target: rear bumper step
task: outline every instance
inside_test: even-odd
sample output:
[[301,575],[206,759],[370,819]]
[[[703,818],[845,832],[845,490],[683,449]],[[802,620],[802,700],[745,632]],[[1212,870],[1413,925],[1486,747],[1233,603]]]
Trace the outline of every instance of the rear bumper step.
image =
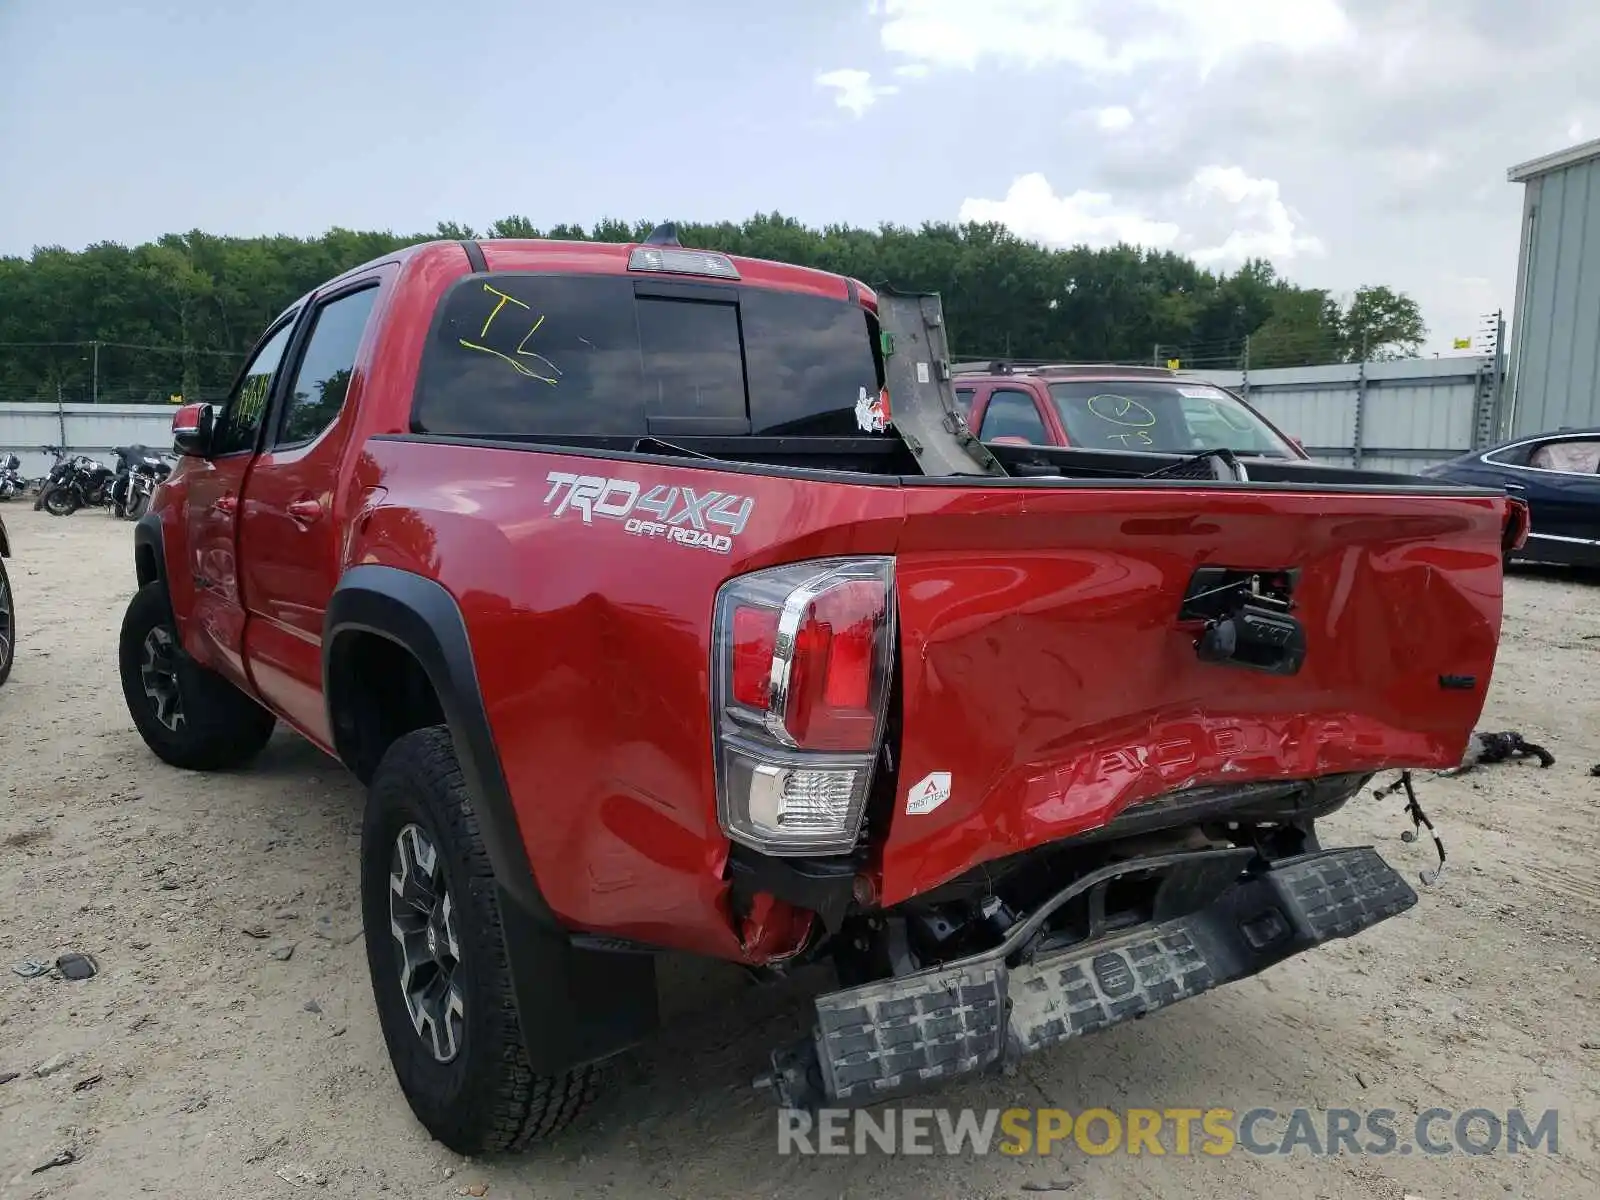
[[1229,886],[1201,909],[1130,932],[1081,944],[1018,966],[1006,965],[1012,945],[943,966],[818,997],[813,1037],[772,1054],[773,1071],[763,1079],[785,1107],[805,1109],[870,1104],[957,1077],[974,1074],[1040,1049],[1137,1017],[1228,982],[1245,978],[1323,942],[1353,935],[1416,904],[1412,887],[1369,846],[1318,852],[1284,861]]

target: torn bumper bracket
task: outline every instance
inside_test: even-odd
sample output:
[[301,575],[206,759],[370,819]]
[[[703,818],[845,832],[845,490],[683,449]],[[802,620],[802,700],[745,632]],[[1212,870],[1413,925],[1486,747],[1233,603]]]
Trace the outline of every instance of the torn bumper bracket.
[[[1406,881],[1369,846],[1304,854],[1238,880],[1193,911],[1134,930],[1072,946],[1021,965],[1006,965],[1019,944],[1013,938],[984,954],[908,975],[820,996],[812,1037],[772,1053],[772,1069],[761,1081],[784,1107],[803,1109],[871,1104],[953,1078],[975,1074],[1043,1048],[1132,1019],[1231,981],[1246,978],[1313,946],[1358,933],[1413,906],[1418,898]],[[1093,876],[1066,889],[1028,923],[1036,928],[1044,916],[1094,882]]]

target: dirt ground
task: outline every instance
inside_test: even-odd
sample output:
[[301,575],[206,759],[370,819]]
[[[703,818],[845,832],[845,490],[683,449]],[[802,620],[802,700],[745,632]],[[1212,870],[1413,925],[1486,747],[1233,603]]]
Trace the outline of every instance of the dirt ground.
[[[667,1029],[624,1063],[622,1087],[568,1135],[518,1158],[468,1162],[430,1141],[410,1115],[392,1078],[371,1003],[355,893],[361,791],[338,765],[282,732],[252,770],[226,777],[183,774],[156,762],[126,717],[115,673],[115,634],[133,581],[130,527],[95,510],[57,521],[16,502],[4,508],[20,622],[19,657],[0,709],[0,1079],[0,1162],[0,1197],[236,1198],[347,1195],[516,1197],[741,1196],[830,1197],[1267,1197],[1593,1197],[1600,1194],[1600,781],[1587,773],[1600,757],[1600,585],[1550,573],[1509,579],[1506,633],[1484,727],[1518,729],[1556,753],[1553,769],[1508,764],[1457,780],[1427,780],[1421,794],[1452,854],[1448,872],[1411,913],[1244,982],[1028,1061],[1019,1074],[947,1088],[917,1103],[944,1106],[1391,1108],[1559,1109],[1559,1154],[1315,1158],[1088,1156],[1072,1145],[1049,1157],[779,1157],[774,1113],[750,1086],[770,1046],[801,1033],[811,977],[763,987],[724,967],[668,960],[662,976]],[[1427,844],[1402,844],[1398,802],[1363,799],[1327,823],[1330,844],[1372,842],[1411,877],[1432,862]],[[9,965],[69,950],[92,953],[102,972],[89,982],[19,978]],[[78,1161],[36,1175],[31,1171],[69,1148]]]

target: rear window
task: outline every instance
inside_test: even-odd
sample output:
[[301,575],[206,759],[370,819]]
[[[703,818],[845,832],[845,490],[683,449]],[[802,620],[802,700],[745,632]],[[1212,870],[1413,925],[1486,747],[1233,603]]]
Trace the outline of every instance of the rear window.
[[1073,445],[1087,448],[1172,453],[1190,453],[1224,448],[1242,454],[1275,457],[1296,457],[1292,448],[1246,405],[1224,390],[1207,385],[1145,380],[1141,381],[1078,381],[1050,384],[1050,393]]
[[762,434],[858,436],[855,411],[862,388],[873,394],[882,385],[875,324],[860,306],[824,297],[733,286],[693,284],[612,276],[501,275],[471,276],[447,293],[423,354],[414,413],[418,426],[431,433],[526,437]]

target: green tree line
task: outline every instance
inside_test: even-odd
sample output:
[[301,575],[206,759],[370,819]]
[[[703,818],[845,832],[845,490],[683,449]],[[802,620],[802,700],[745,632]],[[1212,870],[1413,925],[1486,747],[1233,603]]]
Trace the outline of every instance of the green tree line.
[[[902,289],[942,292],[955,353],[962,358],[1006,357],[1068,361],[1150,362],[1176,358],[1185,366],[1284,366],[1414,355],[1426,334],[1421,315],[1411,298],[1380,285],[1362,288],[1346,300],[1289,283],[1265,260],[1252,260],[1229,274],[1207,271],[1181,255],[1132,247],[1048,249],[991,224],[813,228],[773,213],[737,223],[679,225],[683,244],[811,266]],[[77,252],[46,246],[27,256],[0,257],[0,400],[79,400],[166,401],[170,395],[215,396],[225,391],[245,352],[272,318],[317,283],[404,245],[440,238],[537,237],[628,242],[643,238],[651,224],[604,220],[588,230],[566,224],[542,232],[523,217],[507,217],[482,230],[448,223],[420,236],[333,229],[317,237],[223,237],[196,231],[133,247],[107,242]]]

